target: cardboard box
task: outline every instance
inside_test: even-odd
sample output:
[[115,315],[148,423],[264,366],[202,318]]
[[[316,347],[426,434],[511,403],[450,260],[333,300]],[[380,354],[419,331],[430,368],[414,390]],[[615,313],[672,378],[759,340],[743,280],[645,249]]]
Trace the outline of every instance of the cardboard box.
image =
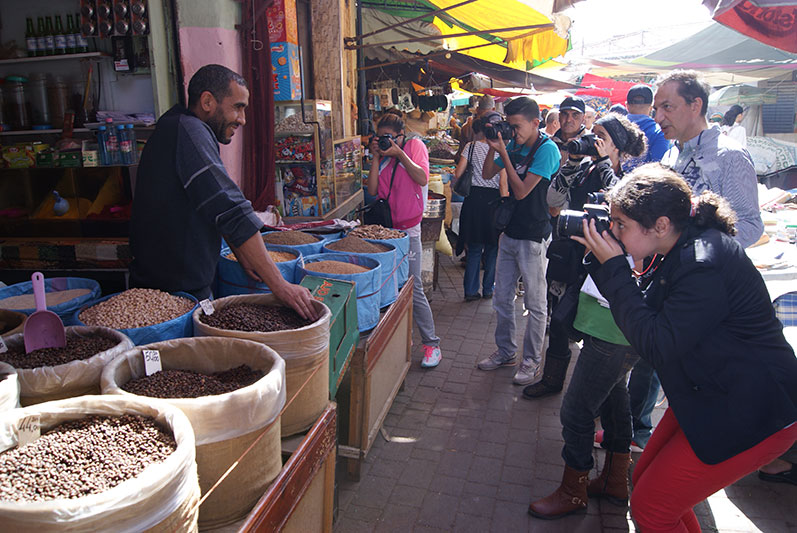
[[268,7],[266,12],[269,37],[269,42],[274,43],[285,42],[298,45],[298,33],[296,4],[295,0],[274,0],[270,7]]
[[330,325],[330,398],[334,398],[355,346],[359,340],[359,333],[357,315],[355,283],[351,282],[308,275],[304,277],[300,284],[310,290],[314,298],[328,306],[332,314]]
[[271,59],[275,101],[299,100],[301,97],[301,67],[299,57],[299,49],[298,45],[287,42],[273,42],[271,45]]

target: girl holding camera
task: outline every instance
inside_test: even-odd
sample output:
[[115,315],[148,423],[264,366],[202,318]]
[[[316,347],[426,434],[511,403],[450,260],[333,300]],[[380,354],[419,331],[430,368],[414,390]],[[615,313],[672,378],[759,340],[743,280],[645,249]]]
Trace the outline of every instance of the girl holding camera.
[[[608,194],[613,229],[599,233],[593,221],[583,223],[584,237],[572,237],[591,250],[584,263],[609,304],[616,323],[638,353],[655,367],[670,405],[651,438],[633,473],[632,515],[644,531],[701,531],[692,507],[715,492],[774,460],[791,446],[797,437],[797,360],[774,313],[765,284],[741,246],[733,239],[735,217],[726,200],[708,191],[693,199],[688,184],[677,173],[653,163],[638,168]],[[623,252],[636,257],[665,256],[647,289],[642,291],[633,280]]]
[[[377,125],[377,134],[371,141],[369,148],[373,156],[367,184],[369,194],[388,200],[394,228],[406,231],[410,239],[409,271],[414,280],[413,293],[413,318],[420,331],[424,353],[421,366],[425,368],[437,367],[441,359],[440,341],[435,332],[434,318],[423,288],[421,277],[421,225],[428,187],[429,163],[427,148],[419,138],[407,138],[404,129],[404,121],[398,112],[389,112],[382,116]],[[389,141],[389,148],[383,149],[380,145],[379,140]]]
[[[492,208],[490,204],[502,196],[508,196],[508,186],[505,168],[489,180],[482,177],[482,169],[489,147],[485,141],[484,128],[485,123],[502,119],[498,113],[492,112],[473,122],[474,140],[465,145],[455,171],[455,179],[460,180],[470,164],[472,175],[472,184],[469,195],[464,200],[460,217],[460,230],[456,251],[458,256],[466,246],[466,263],[463,283],[464,289],[465,301],[474,301],[480,298],[490,299],[493,295],[498,242],[492,223]],[[479,292],[479,275],[483,264],[484,270],[481,296]]]
[[[560,300],[565,306],[576,305],[572,326],[583,339],[583,346],[560,411],[564,444],[562,454],[565,461],[565,470],[560,487],[552,494],[530,504],[529,511],[533,516],[549,519],[557,518],[586,509],[588,497],[604,497],[616,505],[627,506],[629,494],[627,480],[631,457],[632,420],[627,384],[628,374],[638,359],[638,355],[616,325],[606,302],[589,278],[584,284],[582,261],[585,247],[560,233],[559,242],[564,250],[571,243],[570,264],[559,264],[553,259],[549,260],[549,278],[556,280],[556,269],[577,269],[577,279],[569,282],[567,300]],[[581,162],[584,153],[569,153],[568,161],[552,181],[548,192],[549,208],[558,215],[560,208],[568,204],[580,213],[586,203],[588,194],[614,185],[621,175],[620,162],[625,154],[636,157],[644,154],[646,147],[645,134],[625,117],[611,114],[597,121],[593,128],[594,137],[583,137],[577,142],[587,146],[578,152],[589,152],[599,157],[594,161]],[[570,325],[556,307],[551,319],[549,345],[546,355],[544,376],[540,382],[524,389],[524,397],[531,399],[561,391],[570,358],[568,329]],[[588,474],[594,464],[592,452],[596,416],[601,418],[604,434],[602,446],[607,450],[604,466],[598,478],[588,482]],[[559,284],[566,282],[559,277]]]

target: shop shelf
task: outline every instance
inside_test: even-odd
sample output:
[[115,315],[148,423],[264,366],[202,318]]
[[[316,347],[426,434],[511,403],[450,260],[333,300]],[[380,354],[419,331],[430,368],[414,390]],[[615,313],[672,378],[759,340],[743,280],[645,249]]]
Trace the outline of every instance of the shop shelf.
[[31,57],[27,57],[7,59],[0,60],[0,66],[13,64],[32,63],[44,61],[61,60],[87,59],[96,58],[100,59],[105,58],[110,58],[111,56],[102,52],[88,52],[84,53],[57,55]]

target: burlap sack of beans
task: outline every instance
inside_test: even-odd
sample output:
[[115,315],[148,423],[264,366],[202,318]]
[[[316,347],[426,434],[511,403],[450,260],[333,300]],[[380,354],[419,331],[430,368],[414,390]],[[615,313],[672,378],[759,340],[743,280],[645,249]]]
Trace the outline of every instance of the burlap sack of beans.
[[177,447],[163,462],[150,465],[138,475],[104,492],[77,498],[24,503],[0,501],[0,529],[17,533],[38,533],[72,531],[82,531],[118,533],[137,532],[167,533],[197,531],[199,488],[196,469],[194,433],[186,416],[178,409],[164,403],[132,397],[110,396],[85,396],[41,404],[0,414],[0,453],[17,445],[17,426],[22,418],[36,414],[40,416],[42,433],[59,424],[91,415],[119,416],[129,414],[151,417],[173,434]]
[[[251,340],[265,344],[273,349],[285,360],[286,370],[286,398],[289,403],[281,418],[281,435],[285,437],[304,431],[313,425],[328,404],[329,400],[329,335],[331,312],[323,303],[314,300],[313,302],[320,315],[319,319],[307,326],[295,329],[271,332],[250,332],[231,330],[224,330],[209,326],[201,322],[202,309],[196,309],[193,316],[194,332],[197,337],[204,336],[229,337]],[[242,303],[268,305],[282,305],[272,293],[263,295],[242,295],[230,296],[213,301],[214,308],[218,311],[229,305]],[[300,394],[296,393],[304,386]]]
[[13,367],[5,363],[0,362],[0,376],[5,375],[5,378],[0,378],[0,413],[19,407],[19,384],[17,372]]
[[[67,338],[74,336],[82,337],[100,334],[118,341],[116,345],[87,359],[75,361],[66,364],[28,369],[17,369],[20,388],[20,403],[25,406],[43,402],[100,393],[100,377],[105,364],[134,346],[133,342],[123,333],[109,328],[94,326],[69,326],[65,328]],[[4,339],[9,348],[24,348],[24,337],[21,333]]]
[[159,350],[163,369],[193,370],[207,375],[244,365],[264,372],[264,376],[253,384],[229,393],[204,397],[162,400],[182,410],[191,422],[196,438],[199,481],[203,495],[265,430],[264,435],[224,481],[220,484],[200,507],[199,524],[202,529],[222,526],[234,522],[247,514],[263,494],[267,486],[279,473],[282,467],[281,459],[279,414],[285,404],[285,363],[274,350],[260,343],[232,338],[203,337],[176,339],[133,348],[108,364],[102,374],[102,393],[136,397],[120,388],[127,382],[145,375],[142,349]]

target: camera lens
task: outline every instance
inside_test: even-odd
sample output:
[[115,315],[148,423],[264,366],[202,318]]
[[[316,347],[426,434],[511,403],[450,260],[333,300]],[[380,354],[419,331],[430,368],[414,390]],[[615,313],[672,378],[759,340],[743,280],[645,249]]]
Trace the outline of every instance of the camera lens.
[[557,230],[559,235],[563,237],[576,236],[583,236],[583,229],[582,222],[586,215],[583,211],[565,210],[558,215]]
[[391,140],[389,136],[383,136],[378,138],[378,145],[380,149],[380,150],[384,151],[388,150],[391,146]]

